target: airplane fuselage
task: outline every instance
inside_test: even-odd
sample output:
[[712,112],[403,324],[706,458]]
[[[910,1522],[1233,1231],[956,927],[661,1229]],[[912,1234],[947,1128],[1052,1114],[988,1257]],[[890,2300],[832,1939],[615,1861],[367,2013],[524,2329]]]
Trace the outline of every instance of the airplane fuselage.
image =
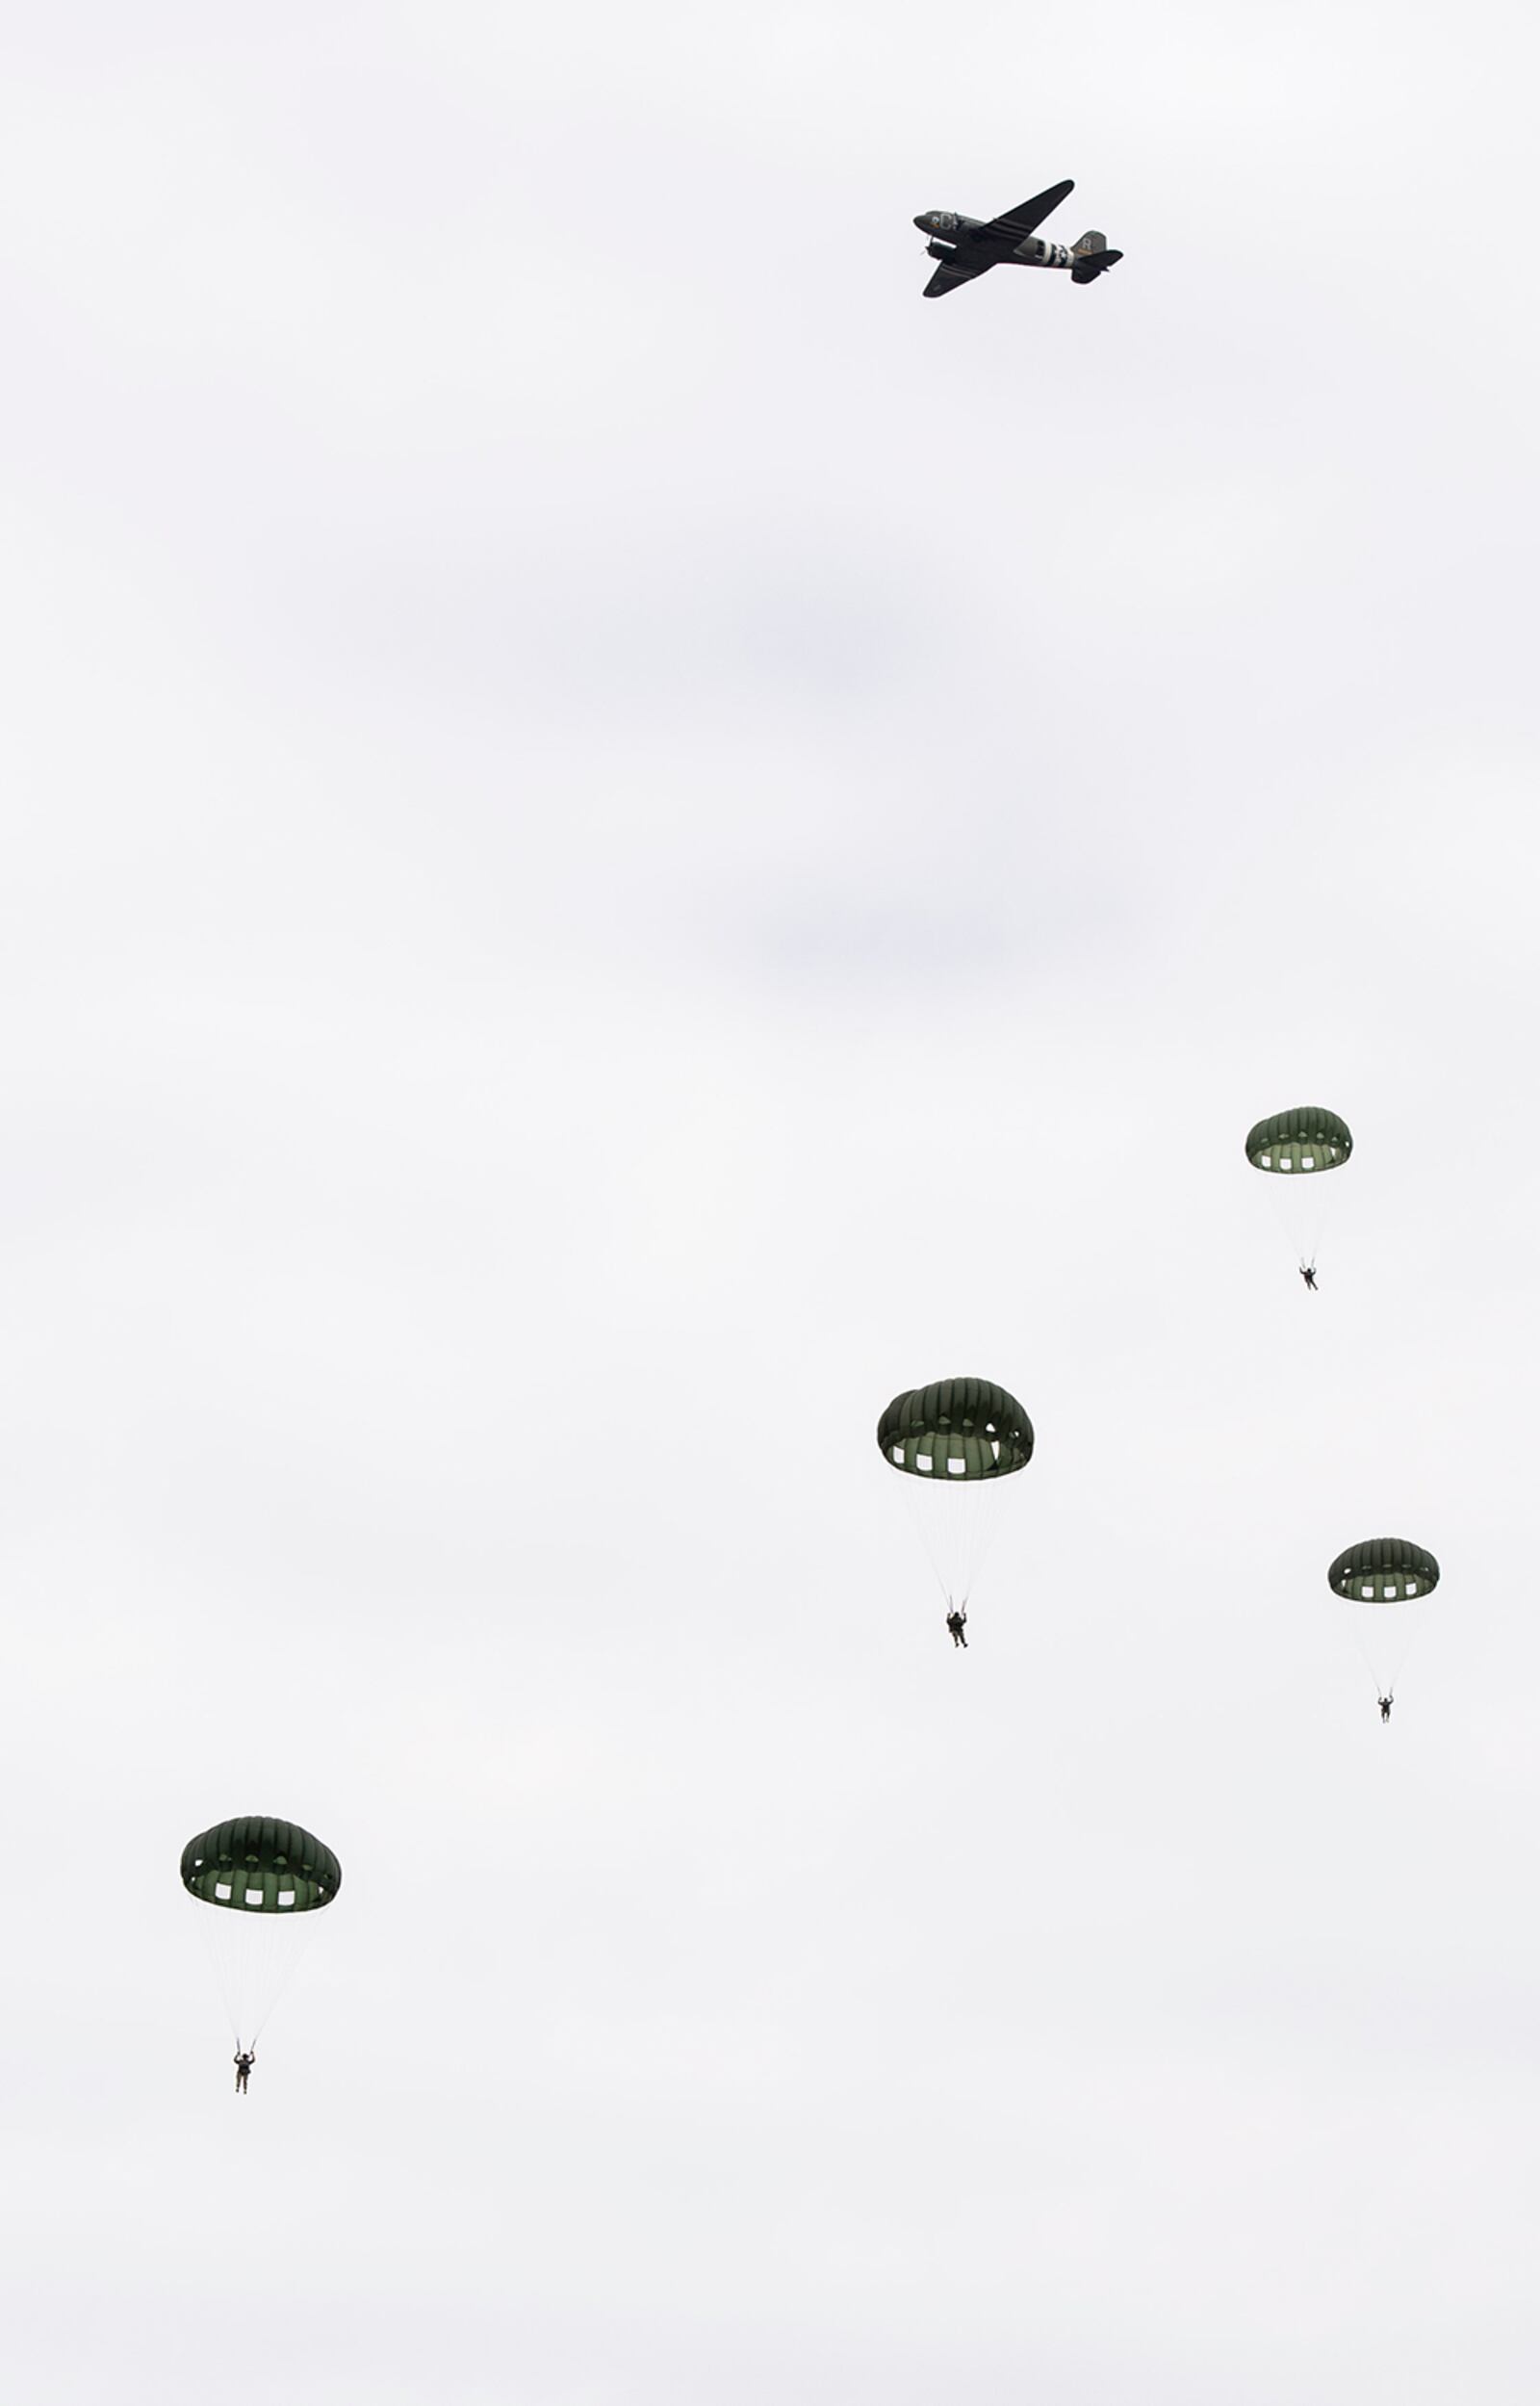
[[[915,227],[932,238],[926,246],[929,256],[943,262],[968,250],[970,236],[977,237],[988,232],[987,221],[944,210],[931,210],[914,217]],[[1020,264],[1029,266],[1071,270],[1075,261],[1070,249],[1035,234],[1028,236],[1013,248],[993,254],[992,264]]]

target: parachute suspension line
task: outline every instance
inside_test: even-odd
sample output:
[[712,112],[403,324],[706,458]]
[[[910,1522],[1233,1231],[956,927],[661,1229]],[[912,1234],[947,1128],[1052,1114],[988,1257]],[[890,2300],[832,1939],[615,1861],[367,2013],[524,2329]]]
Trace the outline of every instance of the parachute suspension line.
[[939,1591],[949,1607],[965,1608],[994,1547],[999,1517],[1008,1491],[1003,1483],[912,1478],[906,1480],[909,1508]]
[[1333,1196],[1326,1179],[1320,1173],[1270,1177],[1268,1182],[1271,1214],[1291,1254],[1295,1255],[1300,1269],[1316,1267]]
[[239,2047],[254,2046],[293,1979],[314,1935],[315,1915],[304,1912],[280,1921],[271,1915],[240,1911],[199,1912],[199,1926],[229,2025]]
[[[960,1579],[952,1558],[954,1549],[947,1541],[946,1516],[938,1495],[930,1491],[931,1483],[906,1478],[905,1488],[910,1513],[937,1585],[949,1608],[966,1600],[966,1579]],[[958,1584],[964,1590],[961,1597],[953,1592]]]
[[[1426,1616],[1416,1608],[1422,1599],[1414,1599],[1409,1609],[1403,1605],[1391,1633],[1395,1642],[1377,1649],[1377,1669],[1364,1641],[1362,1626],[1356,1631],[1360,1649],[1374,1680],[1378,1694],[1394,1694],[1397,1682],[1401,1678],[1425,1626]],[[1396,1608],[1381,1608],[1386,1615]]]
[[1004,1484],[991,1482],[977,1488],[972,1498],[958,1497],[959,1512],[965,1527],[966,1583],[969,1590],[982,1576],[997,1539],[1000,1515],[1014,1490]]
[[294,1979],[314,1937],[314,1916],[305,1914],[294,1925],[284,1924],[278,1933],[286,1943],[283,1959],[255,2015],[252,2031],[252,2045],[262,2035],[273,2011]]
[[242,1988],[237,1959],[238,1936],[234,1931],[227,1937],[215,1926],[213,1916],[205,1911],[198,1914],[198,1927],[205,1953],[209,1962],[232,2033],[239,2048],[247,2043],[243,2030]]
[[1353,1624],[1354,1641],[1369,1676],[1375,1688],[1376,1696],[1393,1692],[1393,1681],[1389,1687],[1381,1685],[1381,1674],[1375,1668],[1368,1647],[1364,1642],[1361,1619],[1355,1615]]

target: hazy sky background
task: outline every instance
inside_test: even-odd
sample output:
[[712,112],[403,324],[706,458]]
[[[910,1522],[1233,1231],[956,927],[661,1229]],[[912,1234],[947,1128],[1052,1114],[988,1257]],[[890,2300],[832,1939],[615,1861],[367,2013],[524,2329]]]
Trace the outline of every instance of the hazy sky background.
[[[7,2388],[37,2406],[1217,2406],[1529,2404],[1540,2372],[1534,1576],[1536,559],[1533,17],[1520,8],[870,8],[167,7],[11,7],[0,97],[4,647],[3,1713],[9,1908],[1,2059]],[[297,1818],[337,1848],[346,1881],[236,2103],[221,2008],[175,1870],[194,1830],[248,1810]],[[1040,1436],[959,1656],[874,1423],[899,1387],[968,1372],[1016,1391]],[[1008,272],[931,306],[917,209],[993,214],[1072,173],[1055,239],[1099,226],[1127,258],[1091,289]],[[1322,1574],[1342,1546],[1388,1531],[1432,1547],[1446,1575],[1388,1731]],[[1358,1139],[1309,1300],[1241,1147],[1255,1117],[1307,1100],[1345,1112]]]

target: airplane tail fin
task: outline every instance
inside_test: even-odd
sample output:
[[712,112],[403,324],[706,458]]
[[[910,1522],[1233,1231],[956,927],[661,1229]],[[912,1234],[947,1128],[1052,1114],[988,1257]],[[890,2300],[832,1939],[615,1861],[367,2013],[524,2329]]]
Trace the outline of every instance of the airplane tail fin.
[[1072,247],[1072,282],[1088,284],[1119,261],[1123,255],[1119,250],[1108,250],[1105,234],[1090,229]]

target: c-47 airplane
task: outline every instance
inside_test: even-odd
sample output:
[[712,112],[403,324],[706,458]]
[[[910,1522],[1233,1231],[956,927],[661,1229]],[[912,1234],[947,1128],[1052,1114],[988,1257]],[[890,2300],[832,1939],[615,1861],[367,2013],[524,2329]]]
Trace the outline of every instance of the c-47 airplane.
[[1069,249],[1039,238],[1036,228],[1073,191],[1073,179],[1067,179],[988,223],[945,210],[930,210],[915,217],[913,224],[930,238],[926,246],[930,257],[941,262],[924,289],[926,298],[941,297],[998,264],[1017,264],[1068,270],[1075,284],[1088,284],[1116,264],[1124,254],[1107,247],[1104,234],[1090,230]]

